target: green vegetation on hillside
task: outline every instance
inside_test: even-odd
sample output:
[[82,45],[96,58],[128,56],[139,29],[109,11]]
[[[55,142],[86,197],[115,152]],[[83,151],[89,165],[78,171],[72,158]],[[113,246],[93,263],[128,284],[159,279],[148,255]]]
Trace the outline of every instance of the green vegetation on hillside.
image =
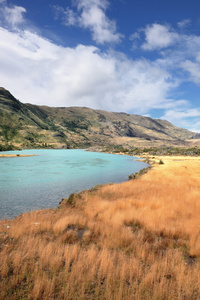
[[166,145],[176,147],[184,146],[189,148],[190,142],[199,139],[199,134],[194,133],[187,130],[179,128],[164,120],[157,120],[147,117],[122,113],[109,112],[82,107],[56,108],[57,107],[40,106],[29,104],[23,104],[3,88],[0,88],[0,142],[1,148],[11,144],[19,148],[40,148],[44,147],[63,148],[80,148],[110,146],[116,147],[116,150],[121,147],[123,153],[125,148],[133,152],[133,147],[137,153],[136,147],[151,149],[147,151],[155,152],[152,147],[162,148]]

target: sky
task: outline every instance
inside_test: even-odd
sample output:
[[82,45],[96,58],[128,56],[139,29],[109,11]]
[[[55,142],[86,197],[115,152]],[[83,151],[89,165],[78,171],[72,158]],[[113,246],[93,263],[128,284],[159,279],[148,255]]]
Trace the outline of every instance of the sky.
[[0,86],[6,88],[21,102],[58,107],[81,106],[111,111],[142,115],[167,120],[177,126],[200,133],[200,0],[111,0],[0,0]]

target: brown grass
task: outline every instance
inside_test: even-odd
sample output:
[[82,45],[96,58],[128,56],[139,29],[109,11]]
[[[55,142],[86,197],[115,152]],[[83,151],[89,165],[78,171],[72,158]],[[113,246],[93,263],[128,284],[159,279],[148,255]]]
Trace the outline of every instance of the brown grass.
[[11,221],[5,220],[0,222],[0,299],[160,299],[200,299],[200,163],[199,159],[161,157],[165,165],[155,165],[153,169],[139,179],[119,184],[103,186],[75,195],[72,202],[63,202],[59,209],[39,211],[25,214]]

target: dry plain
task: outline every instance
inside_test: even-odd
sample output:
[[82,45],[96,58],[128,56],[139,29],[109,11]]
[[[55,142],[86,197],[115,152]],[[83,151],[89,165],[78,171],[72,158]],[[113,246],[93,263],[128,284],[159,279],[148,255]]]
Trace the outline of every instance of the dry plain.
[[[0,220],[0,299],[155,299],[200,299],[200,157],[173,157],[149,157],[154,164],[152,169],[137,180],[132,180],[119,184],[111,184],[100,186],[73,196],[62,202],[58,209],[38,211],[24,214],[13,220]],[[158,164],[161,158],[164,164]]]

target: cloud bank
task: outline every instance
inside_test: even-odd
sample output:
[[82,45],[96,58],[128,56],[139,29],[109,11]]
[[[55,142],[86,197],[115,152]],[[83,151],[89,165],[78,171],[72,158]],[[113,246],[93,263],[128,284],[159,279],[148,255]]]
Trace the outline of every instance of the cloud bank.
[[119,111],[133,111],[139,113],[147,113],[150,108],[167,107],[172,104],[165,100],[168,92],[176,83],[170,81],[170,75],[166,72],[144,59],[136,61],[130,60],[121,54],[112,52],[102,53],[97,47],[80,45],[75,48],[66,48],[58,46],[36,34],[26,31],[18,33],[10,31],[0,28],[0,50],[1,48],[0,63],[1,67],[0,74],[0,80],[1,84],[8,88],[23,101],[28,101],[40,104],[47,104],[53,106],[71,106],[75,105],[96,108]]

